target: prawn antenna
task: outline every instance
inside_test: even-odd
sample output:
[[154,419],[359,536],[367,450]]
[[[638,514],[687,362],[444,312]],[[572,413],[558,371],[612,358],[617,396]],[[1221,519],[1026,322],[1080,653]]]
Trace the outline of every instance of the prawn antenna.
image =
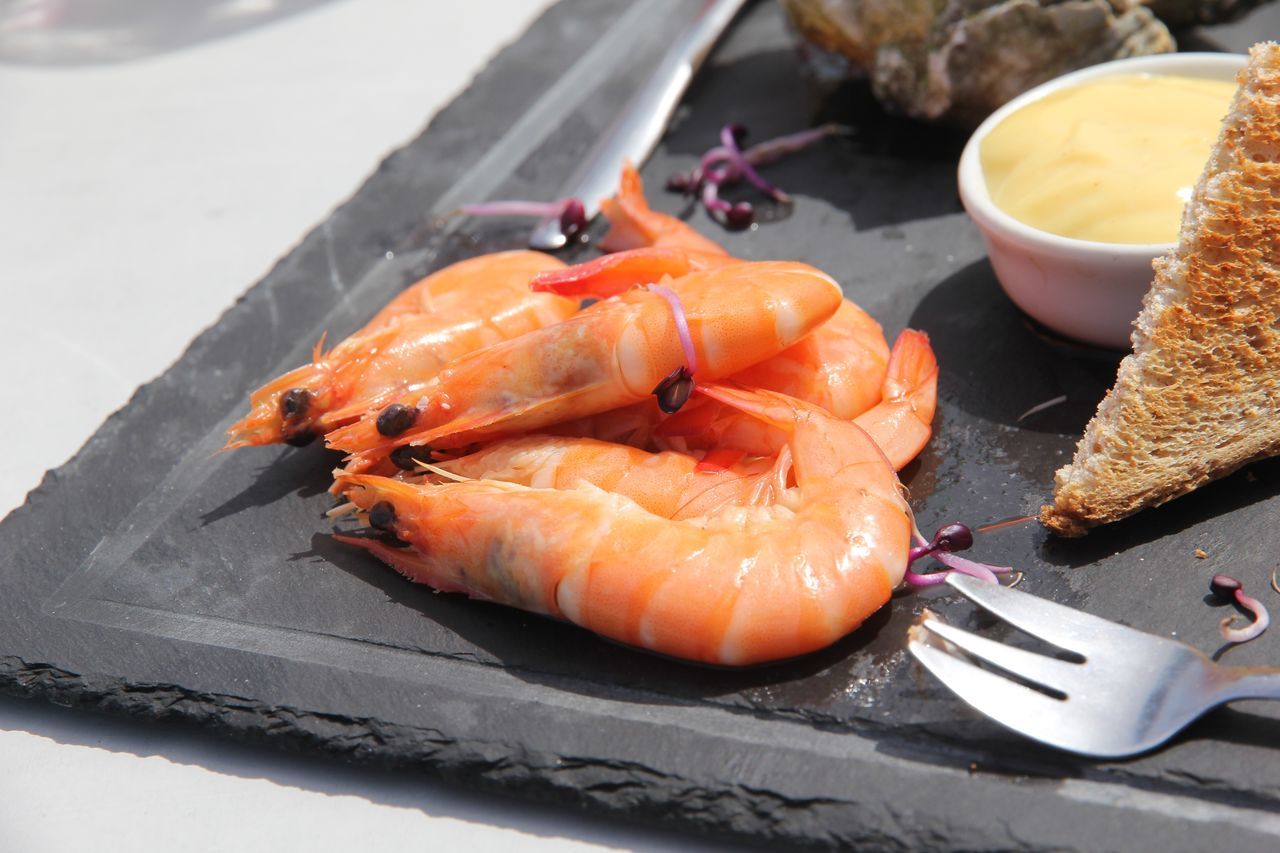
[[329,518],[338,518],[349,514],[357,510],[356,504],[352,502],[345,502],[327,511],[325,515]]
[[469,482],[473,479],[453,473],[436,465],[415,459],[414,461],[417,466],[429,472],[450,480],[457,482]]
[[328,333],[326,329],[321,334],[313,349],[312,358],[312,363],[319,363],[324,356],[324,347]]

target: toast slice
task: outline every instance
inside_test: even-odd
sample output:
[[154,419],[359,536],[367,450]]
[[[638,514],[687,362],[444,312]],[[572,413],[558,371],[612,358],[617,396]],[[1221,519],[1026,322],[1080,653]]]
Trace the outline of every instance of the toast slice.
[[1119,519],[1189,492],[1252,461],[1280,453],[1280,191],[1280,45],[1265,42],[1253,48],[1219,138],[1184,213],[1179,240],[1172,253],[1154,262],[1155,276],[1132,335],[1133,352],[1121,362],[1114,387],[1103,400],[1078,445],[1072,463],[1056,472],[1054,505],[1042,507],[1041,523],[1060,536],[1081,536],[1090,527]]

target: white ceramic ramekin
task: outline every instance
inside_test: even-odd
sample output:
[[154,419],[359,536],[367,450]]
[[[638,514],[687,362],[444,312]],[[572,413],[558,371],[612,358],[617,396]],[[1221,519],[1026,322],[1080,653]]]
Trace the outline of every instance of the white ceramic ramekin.
[[977,128],[961,155],[958,180],[962,204],[983,234],[992,267],[1004,290],[1016,305],[1043,325],[1070,338],[1105,347],[1128,349],[1132,324],[1151,281],[1153,259],[1169,251],[1174,244],[1118,244],[1075,239],[1051,234],[1020,222],[997,208],[989,196],[978,152],[984,137],[1009,115],[1032,102],[1061,89],[1107,76],[1142,73],[1176,75],[1232,81],[1246,59],[1243,55],[1220,53],[1183,53],[1117,60],[1063,75],[1026,92],[999,109]]

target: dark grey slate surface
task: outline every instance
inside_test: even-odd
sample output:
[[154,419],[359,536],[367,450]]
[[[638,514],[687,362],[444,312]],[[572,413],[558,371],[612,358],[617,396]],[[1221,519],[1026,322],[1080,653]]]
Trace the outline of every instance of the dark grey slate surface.
[[[323,328],[342,336],[417,275],[466,255],[519,244],[521,229],[501,224],[450,229],[426,215],[478,197],[550,197],[680,19],[668,3],[566,2],[549,11],[414,142],[389,157],[367,183],[198,340],[170,371],[146,387],[0,526],[0,689],[142,717],[190,719],[231,737],[387,765],[414,767],[480,787],[708,833],[758,841],[872,847],[1274,849],[1280,834],[1280,711],[1251,702],[1210,715],[1167,749],[1129,762],[1088,762],[1027,743],[966,710],[903,653],[905,630],[926,604],[960,624],[1003,631],[942,591],[900,596],[844,642],[802,660],[737,672],[687,666],[609,644],[571,626],[419,588],[328,539],[326,475],[335,458],[318,448],[212,454],[251,387],[302,359]],[[748,233],[724,234],[695,210],[691,221],[744,258],[802,258],[831,272],[892,334],[906,324],[929,331],[943,368],[935,440],[904,474],[922,528],[961,518],[974,524],[1034,511],[1113,374],[1117,356],[1070,346],[1037,332],[1003,298],[954,194],[954,166],[963,137],[883,116],[856,85],[822,98],[803,84],[774,6],[755,6],[696,82],[666,141],[644,171],[658,206],[679,212],[681,200],[656,191],[669,171],[689,166],[727,120],[747,123],[755,140],[830,119],[854,124],[858,133],[771,168],[769,174],[799,198],[794,210]],[[980,557],[1024,569],[1026,590],[1213,651],[1220,612],[1202,600],[1209,575],[1226,570],[1261,592],[1277,563],[1280,463],[1267,463],[1080,542],[1055,541],[1031,524],[981,536]],[[1277,662],[1280,644],[1275,632],[1229,655],[1234,664]],[[1069,402],[1020,421],[1027,408],[1062,393]]]

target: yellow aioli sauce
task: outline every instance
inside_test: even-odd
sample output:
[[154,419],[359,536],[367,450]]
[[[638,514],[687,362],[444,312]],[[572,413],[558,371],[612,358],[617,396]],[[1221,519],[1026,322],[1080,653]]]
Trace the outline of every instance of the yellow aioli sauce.
[[1005,119],[983,139],[980,149],[982,167],[992,201],[1010,216],[1036,228],[1065,237],[1115,243],[1168,243],[1177,240],[1183,207],[1202,172],[1236,88],[1234,83],[1176,76],[1130,75],[1099,79],[1057,92],[1025,106]]

